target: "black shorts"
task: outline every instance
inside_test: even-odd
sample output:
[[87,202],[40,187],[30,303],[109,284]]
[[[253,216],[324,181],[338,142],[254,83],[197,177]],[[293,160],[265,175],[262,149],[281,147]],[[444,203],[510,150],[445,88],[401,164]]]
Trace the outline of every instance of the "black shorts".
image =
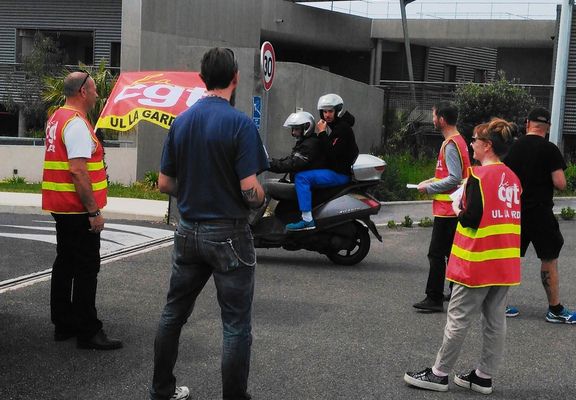
[[523,258],[529,245],[532,242],[538,258],[542,260],[553,260],[558,258],[564,243],[563,237],[560,231],[558,222],[551,208],[547,207],[539,207],[523,212],[521,218],[521,255]]

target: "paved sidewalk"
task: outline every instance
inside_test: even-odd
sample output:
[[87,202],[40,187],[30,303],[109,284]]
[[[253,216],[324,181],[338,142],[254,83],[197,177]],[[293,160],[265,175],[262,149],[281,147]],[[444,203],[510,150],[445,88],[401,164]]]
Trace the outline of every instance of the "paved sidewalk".
[[[432,208],[431,201],[400,201],[396,202],[382,202],[382,206],[379,213],[376,217],[372,218],[376,225],[381,226],[387,225],[388,221],[392,220],[398,222],[404,221],[405,216],[409,216],[415,223],[419,222],[422,218],[427,217],[432,218]],[[554,214],[560,214],[562,208],[569,207],[576,210],[576,197],[556,197],[554,200]]]
[[[168,211],[168,201],[148,200],[128,198],[120,198],[110,197],[104,211],[105,217],[113,219],[125,219],[155,221],[164,221]],[[382,206],[378,215],[372,218],[376,226],[386,226],[389,220],[403,222],[406,215],[411,217],[415,224],[425,217],[432,218],[432,210],[431,201],[399,201],[397,202],[382,202]],[[0,192],[0,212],[15,213],[41,214],[41,194]],[[558,197],[554,199],[555,204],[554,211],[558,215],[563,207],[570,207],[576,210],[576,197]]]
[[[168,201],[150,200],[109,197],[107,205],[104,210],[104,214],[105,218],[116,219],[124,219],[154,221],[163,221],[168,211]],[[0,212],[12,213],[39,214],[43,213],[41,209],[41,194],[27,193],[0,192]]]

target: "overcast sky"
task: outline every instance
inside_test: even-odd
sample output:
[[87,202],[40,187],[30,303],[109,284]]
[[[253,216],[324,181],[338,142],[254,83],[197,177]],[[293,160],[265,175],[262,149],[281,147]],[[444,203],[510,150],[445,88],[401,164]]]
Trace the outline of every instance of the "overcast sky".
[[[460,18],[483,19],[556,19],[556,4],[561,4],[562,0],[447,0],[416,0],[406,6],[408,18],[436,18],[449,19]],[[357,1],[328,1],[309,3],[307,5],[374,18],[400,18],[399,0],[359,0]]]

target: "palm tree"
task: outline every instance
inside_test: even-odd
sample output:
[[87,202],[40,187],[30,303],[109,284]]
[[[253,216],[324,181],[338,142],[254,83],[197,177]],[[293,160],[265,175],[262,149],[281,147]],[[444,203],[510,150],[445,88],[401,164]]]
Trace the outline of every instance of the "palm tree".
[[[80,70],[88,72],[94,80],[99,97],[94,109],[88,114],[88,118],[92,125],[95,125],[102,110],[115,84],[117,78],[106,66],[103,58],[97,67],[92,67],[82,64],[78,65]],[[42,94],[42,98],[47,106],[49,116],[65,103],[65,97],[63,94],[63,83],[64,79],[72,70],[68,68],[64,68],[60,73],[55,76],[46,76],[44,79],[44,88]]]

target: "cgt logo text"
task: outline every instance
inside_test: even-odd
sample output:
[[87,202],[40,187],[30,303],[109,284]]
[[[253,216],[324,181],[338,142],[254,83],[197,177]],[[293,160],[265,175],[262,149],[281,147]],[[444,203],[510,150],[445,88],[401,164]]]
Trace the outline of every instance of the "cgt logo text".
[[510,185],[506,180],[505,173],[503,173],[501,179],[497,194],[500,201],[504,202],[508,209],[501,210],[499,209],[491,210],[492,217],[496,219],[501,218],[507,218],[520,219],[520,211],[516,211],[508,210],[513,204],[518,205],[520,204],[520,189],[517,184]]
[[501,180],[498,190],[498,197],[501,201],[505,203],[508,208],[512,208],[512,203],[516,204],[520,204],[520,188],[515,184],[510,186],[506,179],[505,173],[502,173]]

